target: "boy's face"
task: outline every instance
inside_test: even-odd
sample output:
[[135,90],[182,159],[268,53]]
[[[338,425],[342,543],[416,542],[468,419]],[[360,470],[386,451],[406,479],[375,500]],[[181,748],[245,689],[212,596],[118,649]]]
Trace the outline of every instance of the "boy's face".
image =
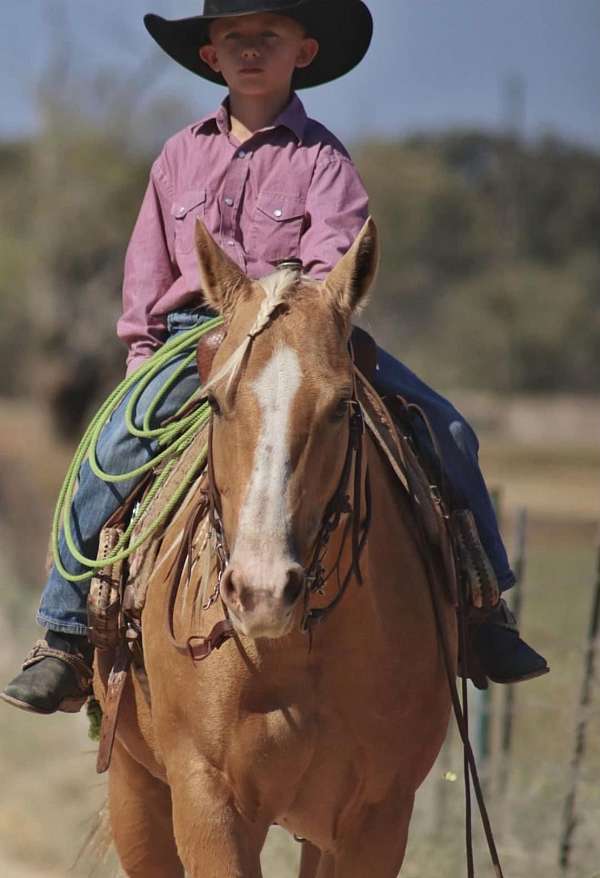
[[211,43],[198,49],[201,59],[210,66],[213,71],[221,73],[231,91],[250,96],[267,96],[289,89],[294,70],[298,67],[306,67],[312,62],[318,51],[318,41],[306,36],[301,24],[286,16],[269,13],[256,13],[237,17],[217,19],[210,26]]

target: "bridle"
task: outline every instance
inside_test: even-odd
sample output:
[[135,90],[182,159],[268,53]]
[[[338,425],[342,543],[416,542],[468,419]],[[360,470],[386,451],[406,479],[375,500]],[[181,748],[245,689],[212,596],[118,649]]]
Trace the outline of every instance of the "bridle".
[[[310,634],[315,625],[324,621],[342,600],[353,574],[359,586],[363,581],[360,567],[360,560],[367,538],[371,521],[371,500],[368,467],[365,467],[364,483],[365,501],[365,518],[361,520],[363,469],[363,452],[364,422],[361,409],[356,396],[356,386],[350,403],[349,432],[346,454],[338,486],[326,507],[306,574],[306,583],[304,595],[305,609],[300,629]],[[343,515],[348,515],[339,550],[334,563],[328,572],[323,565],[331,536],[338,529]],[[334,598],[324,607],[309,608],[310,594],[324,594],[327,583],[334,573],[338,575],[338,590]],[[344,577],[340,582],[339,569],[344,548],[351,535],[351,562]],[[353,473],[353,491],[351,500],[348,490]]]
[[[363,582],[360,567],[360,560],[367,538],[371,521],[371,498],[368,468],[364,466],[364,421],[357,397],[356,382],[354,377],[353,395],[349,403],[348,441],[343,466],[337,486],[324,511],[305,573],[304,593],[304,609],[300,629],[309,635],[309,644],[312,644],[312,631],[315,625],[324,621],[341,601],[353,576],[359,585]],[[195,662],[202,661],[236,634],[226,606],[221,598],[225,618],[216,624],[207,636],[191,635],[183,644],[177,641],[174,634],[174,612],[180,578],[187,561],[191,573],[192,542],[196,529],[207,513],[211,530],[216,559],[216,578],[214,590],[202,608],[207,609],[219,601],[222,578],[229,562],[230,555],[223,523],[221,498],[215,481],[213,446],[213,414],[209,422],[207,444],[206,486],[201,495],[200,502],[189,518],[183,533],[181,547],[171,572],[171,583],[167,615],[167,634],[172,644],[180,653],[189,655]],[[325,570],[324,563],[331,537],[338,529],[344,515],[347,516],[339,550],[334,563],[329,570]],[[310,607],[310,596],[316,593],[323,595],[328,582],[335,572],[339,586],[337,592],[328,605],[321,607]],[[344,549],[350,536],[351,542],[351,562],[342,580],[339,569]],[[363,482],[364,480],[365,516],[361,521]],[[348,491],[352,480],[352,498]]]

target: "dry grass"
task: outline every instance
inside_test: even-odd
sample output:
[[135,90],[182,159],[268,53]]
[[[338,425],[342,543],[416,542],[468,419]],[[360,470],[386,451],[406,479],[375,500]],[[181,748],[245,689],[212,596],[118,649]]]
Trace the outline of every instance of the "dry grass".
[[508,445],[491,440],[482,444],[482,465],[490,484],[502,486],[503,498],[509,508],[526,506],[532,518],[549,522],[566,522],[569,526],[578,523],[583,525],[598,521],[600,517],[600,447],[550,447],[526,445]]

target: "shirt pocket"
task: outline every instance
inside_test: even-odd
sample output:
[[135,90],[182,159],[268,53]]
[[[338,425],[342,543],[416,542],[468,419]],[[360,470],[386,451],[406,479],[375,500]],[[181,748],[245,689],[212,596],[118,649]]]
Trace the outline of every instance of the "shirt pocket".
[[299,245],[305,219],[305,200],[300,195],[291,193],[261,192],[258,197],[253,217],[253,225],[251,235],[251,252],[263,261],[273,263],[289,258],[297,258],[299,254]]
[[177,252],[186,253],[191,252],[195,242],[195,227],[197,218],[204,220],[207,194],[205,189],[197,189],[195,190],[186,190],[179,195],[177,201],[173,203],[171,211],[175,227],[175,248]]

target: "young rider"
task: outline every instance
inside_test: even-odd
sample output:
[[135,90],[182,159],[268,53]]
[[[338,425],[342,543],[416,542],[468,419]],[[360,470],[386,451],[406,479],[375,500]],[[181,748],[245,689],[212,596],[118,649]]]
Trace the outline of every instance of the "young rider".
[[[203,16],[172,21],[151,14],[144,19],[149,33],[171,57],[200,77],[228,86],[228,96],[217,110],[170,138],[152,167],[149,184],[127,253],[123,295],[124,307],[117,334],[129,345],[128,374],[133,371],[172,335],[210,318],[210,312],[201,303],[194,247],[194,226],[199,216],[225,251],[251,278],[266,276],[284,259],[299,259],[306,274],[321,280],[349,248],[368,215],[368,196],[346,149],[323,125],[307,117],[295,90],[325,83],[349,72],[366,54],[372,35],[372,18],[363,0],[205,0]],[[86,582],[70,582],[53,567],[43,594],[37,619],[48,630],[26,661],[22,672],[8,685],[1,697],[17,707],[40,713],[79,708],[89,688],[91,652],[87,639]],[[423,407],[433,425],[453,490],[474,513],[483,543],[502,591],[514,582],[488,493],[478,466],[476,436],[455,408],[384,351],[378,351],[378,387],[382,393],[398,393]],[[489,677],[500,682],[528,679],[547,671],[546,661],[521,640],[516,630],[507,625],[503,602],[478,629],[477,652]],[[134,480],[109,484],[97,479],[86,462],[81,469],[72,514],[76,547],[85,557],[96,557],[100,528],[134,487]],[[158,453],[154,443],[130,436],[125,425],[125,401],[104,427],[97,448],[98,463],[106,472],[130,472]],[[190,366],[167,392],[154,414],[155,423],[174,414],[198,386],[198,374]],[[164,366],[139,400],[135,414],[140,421],[157,392],[179,365],[177,358]],[[62,534],[59,546],[63,564],[72,575],[87,570],[72,557]]]

